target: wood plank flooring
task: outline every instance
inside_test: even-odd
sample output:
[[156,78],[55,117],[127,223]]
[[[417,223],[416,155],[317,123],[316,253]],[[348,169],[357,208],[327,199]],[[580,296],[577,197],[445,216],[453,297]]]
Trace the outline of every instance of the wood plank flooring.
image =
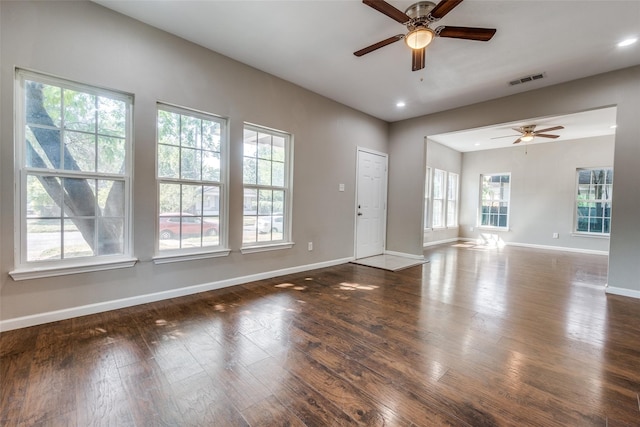
[[0,425],[7,426],[464,426],[640,426],[640,300],[605,295],[607,257],[511,247],[494,249],[459,243],[439,246],[424,252],[430,263],[395,272],[348,264],[145,305],[7,332],[0,334]]

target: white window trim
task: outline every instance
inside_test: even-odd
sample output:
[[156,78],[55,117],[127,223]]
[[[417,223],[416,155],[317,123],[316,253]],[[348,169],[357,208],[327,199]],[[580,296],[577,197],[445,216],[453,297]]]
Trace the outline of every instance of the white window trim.
[[220,249],[216,250],[206,251],[201,251],[189,253],[176,254],[168,255],[158,255],[153,258],[153,263],[157,265],[178,262],[214,258],[225,257],[229,255],[231,251],[230,249]]
[[[610,239],[610,233],[603,233],[584,231],[578,231],[577,228],[578,224],[577,207],[578,202],[577,197],[579,175],[579,171],[584,170],[594,170],[611,169],[613,172],[613,166],[605,166],[601,167],[595,167],[577,168],[576,171],[574,195],[573,229],[570,236],[577,237],[581,237],[601,239]],[[612,199],[608,199],[608,200],[612,207]]]
[[573,237],[590,238],[599,239],[610,239],[610,233],[600,233],[580,232],[575,231],[569,234]]
[[249,246],[245,246],[240,249],[241,254],[247,254],[270,251],[286,249],[290,249],[296,244],[290,240],[286,242],[275,243],[267,242],[266,244]]
[[424,211],[425,218],[423,219],[423,223],[424,231],[428,232],[432,231],[432,203],[431,199],[432,189],[432,168],[429,166],[426,167],[425,182],[424,207],[425,213]]
[[[447,171],[443,170],[444,169],[433,168],[431,190],[432,188],[430,201],[431,203],[431,230],[446,230],[446,222],[447,182]],[[437,200],[441,201],[441,212],[440,219],[442,225],[434,226],[434,220],[435,216],[433,212],[433,209],[435,198],[433,189],[435,188],[435,176],[436,172],[442,172],[443,179],[442,182],[442,198]]]
[[[447,172],[447,194],[445,216],[445,224],[447,229],[454,229],[459,228],[459,206],[460,184],[460,174],[453,172]],[[456,175],[456,190],[455,199],[452,200],[455,202],[454,221],[452,225],[448,225],[449,209],[449,203],[452,199],[449,199],[449,179],[452,175]]]
[[73,265],[61,266],[48,266],[16,269],[8,273],[14,281],[18,281],[59,276],[108,270],[133,267],[138,262],[138,258],[117,257],[109,261],[105,260],[100,262],[83,263],[79,262]]
[[[511,231],[510,227],[511,207],[511,196],[512,180],[512,176],[511,172],[506,172],[502,173],[480,173],[479,192],[479,200],[478,198],[479,205],[476,228],[484,230],[499,231]],[[507,223],[505,227],[497,226],[482,225],[482,204],[483,200],[482,193],[482,187],[483,183],[482,178],[485,176],[494,176],[497,175],[509,175],[509,196],[507,218]]]
[[[283,188],[285,195],[284,201],[285,205],[283,231],[283,241],[273,241],[242,243],[240,250],[241,254],[246,254],[292,248],[295,244],[292,239],[292,217],[293,213],[292,204],[294,164],[294,135],[284,131],[247,122],[245,122],[243,128],[243,134],[246,129],[259,132],[266,132],[284,137],[286,141],[285,154],[285,181],[286,185]],[[249,185],[249,187],[258,189],[262,188],[275,189],[278,187],[254,185]],[[243,178],[242,187],[243,197],[246,186]],[[243,162],[244,160],[244,148],[243,150]],[[244,210],[242,216],[244,221]]]
[[[157,264],[228,256],[231,251],[228,242],[228,228],[229,223],[228,207],[229,193],[228,189],[229,171],[229,127],[227,118],[207,112],[158,101],[156,105],[156,139],[155,143],[156,149],[155,167],[157,199],[155,225],[155,256],[151,259]],[[222,207],[218,215],[219,242],[217,246],[172,249],[160,251],[159,246],[159,204],[160,196],[159,192],[160,182],[184,183],[188,184],[205,185],[209,181],[204,181],[168,178],[158,178],[158,157],[157,153],[158,139],[157,133],[158,113],[160,109],[182,115],[190,115],[201,119],[220,122],[221,126],[221,144],[220,163],[221,167],[220,174],[220,181],[214,184],[220,188],[220,203]]]
[[[8,273],[16,281],[133,267],[138,260],[132,256],[132,192],[134,176],[133,169],[133,119],[134,95],[121,91],[73,81],[48,75],[25,69],[15,68],[14,79],[14,151],[15,155],[14,174],[15,179],[14,204],[15,225],[14,230],[14,269]],[[26,202],[26,178],[28,170],[35,169],[24,167],[25,152],[24,141],[25,118],[23,114],[24,108],[24,80],[37,81],[46,84],[125,101],[127,108],[125,147],[125,164],[126,174],[116,176],[125,183],[125,206],[123,240],[123,255],[103,255],[46,261],[26,261]],[[65,170],[51,173],[56,176],[74,175],[74,171]],[[115,178],[110,174],[92,173],[91,176]]]

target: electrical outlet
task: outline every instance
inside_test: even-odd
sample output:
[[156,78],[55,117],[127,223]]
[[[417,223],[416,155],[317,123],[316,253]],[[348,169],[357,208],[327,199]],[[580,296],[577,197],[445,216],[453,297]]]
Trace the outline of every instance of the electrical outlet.
[[552,237],[555,239],[558,239],[559,238],[559,234],[557,233],[553,233]]
[[313,249],[313,242],[308,242],[308,251],[312,251]]

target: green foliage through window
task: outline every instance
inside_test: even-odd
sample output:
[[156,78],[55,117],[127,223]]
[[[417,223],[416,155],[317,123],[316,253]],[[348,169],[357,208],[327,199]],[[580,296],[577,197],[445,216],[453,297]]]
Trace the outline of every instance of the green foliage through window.
[[480,225],[483,226],[504,228],[508,227],[509,204],[510,198],[510,174],[495,174],[491,175],[481,175],[481,191],[482,189],[481,200]]
[[21,100],[22,108],[17,111],[16,119],[22,135],[18,151],[22,160],[21,203],[25,218],[23,232],[26,245],[19,256],[21,264],[84,257],[123,255],[127,252],[126,234],[128,211],[127,197],[129,174],[127,163],[129,152],[128,132],[131,97],[125,95],[19,70],[17,75],[22,93]]
[[158,247],[160,251],[221,246],[220,233],[221,197],[223,193],[222,156],[225,120],[213,116],[181,108],[158,104],[157,117],[157,157],[159,188]]
[[285,134],[251,126],[245,126],[244,134],[243,153],[244,210],[243,229],[243,244],[252,244],[265,242],[282,241],[286,240],[286,204],[288,188],[288,182],[287,171],[289,136]]
[[613,168],[601,168],[597,169],[577,169],[576,219],[575,231],[583,233],[609,234],[611,226],[611,217],[613,182]]

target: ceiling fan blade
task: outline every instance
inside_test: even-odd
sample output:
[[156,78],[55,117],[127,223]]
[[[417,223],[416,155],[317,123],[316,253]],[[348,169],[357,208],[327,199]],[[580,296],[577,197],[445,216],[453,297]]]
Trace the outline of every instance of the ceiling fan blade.
[[559,130],[565,128],[562,126],[557,126],[549,128],[548,128],[537,131],[535,133],[539,136],[538,134],[543,132]]
[[399,34],[389,38],[354,52],[355,56],[359,57],[371,52],[388,45],[393,43],[404,38],[404,34]]
[[496,29],[483,28],[467,27],[443,26],[436,29],[436,34],[441,37],[455,38],[462,39],[482,41],[489,41],[496,32]]
[[413,49],[412,52],[412,71],[416,71],[424,68],[425,66],[425,58],[426,48],[421,48],[423,49]]
[[511,129],[520,133],[524,133],[523,129],[521,128],[511,128]]
[[521,142],[521,138],[518,138],[517,140],[513,142],[513,144],[517,144]]
[[411,18],[403,12],[397,9],[390,4],[382,0],[363,0],[363,3],[369,6],[393,19],[402,24],[408,22]]
[[535,133],[535,137],[539,137],[550,138],[554,139],[559,137],[559,135],[555,135],[543,134]]
[[492,140],[495,139],[500,139],[508,137],[521,136],[519,135],[504,135],[506,136],[501,136],[489,138]]
[[433,18],[440,19],[450,12],[452,10],[464,0],[442,0],[431,12],[430,14]]

